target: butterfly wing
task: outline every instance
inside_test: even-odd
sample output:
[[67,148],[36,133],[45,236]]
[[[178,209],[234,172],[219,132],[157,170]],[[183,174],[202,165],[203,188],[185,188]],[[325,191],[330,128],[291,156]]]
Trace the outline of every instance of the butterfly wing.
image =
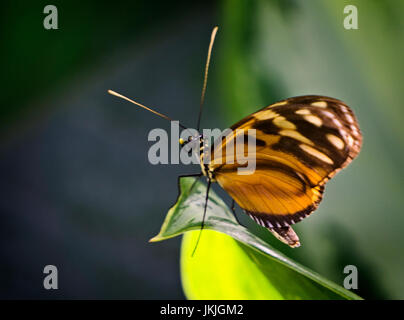
[[[213,148],[208,169],[214,178],[249,216],[261,225],[274,232],[277,237],[292,246],[298,246],[298,238],[289,226],[304,218],[316,209],[322,198],[325,183],[357,156],[361,146],[361,134],[355,116],[348,106],[341,101],[332,98],[320,96],[302,96],[281,101],[260,110],[245,118],[231,127],[232,131]],[[249,175],[241,175],[238,170],[241,166],[236,163],[226,163],[226,148],[229,143],[235,144],[233,157],[240,150],[236,144],[240,142],[235,136],[244,135],[244,141],[248,140],[249,129],[255,129],[255,138],[256,142],[255,153],[247,154],[247,148],[244,148],[244,154],[248,160],[255,161],[255,172]]]

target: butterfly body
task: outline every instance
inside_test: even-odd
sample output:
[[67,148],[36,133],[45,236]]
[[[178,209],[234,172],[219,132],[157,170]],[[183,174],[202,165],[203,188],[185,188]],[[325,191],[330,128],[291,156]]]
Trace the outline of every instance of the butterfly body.
[[[326,182],[356,157],[360,150],[362,138],[355,116],[349,107],[340,100],[322,96],[300,96],[277,102],[248,116],[232,126],[230,134],[212,150],[210,161],[207,165],[201,155],[201,171],[212,182],[217,182],[254,221],[270,230],[277,238],[293,247],[300,245],[299,239],[290,226],[300,221],[316,209],[322,198]],[[256,164],[255,173],[248,175],[239,175],[237,169],[241,166],[236,163],[226,164],[226,144],[230,142],[237,143],[236,135],[241,134],[247,135],[249,129],[256,129],[256,152],[250,156],[255,158]],[[220,157],[215,157],[215,151],[219,151]]]

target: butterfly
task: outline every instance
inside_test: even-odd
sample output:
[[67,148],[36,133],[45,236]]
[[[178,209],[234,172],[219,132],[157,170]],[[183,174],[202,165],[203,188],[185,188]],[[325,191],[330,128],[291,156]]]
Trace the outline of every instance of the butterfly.
[[[204,152],[205,138],[201,134],[189,136],[188,140],[179,139],[183,148],[190,143],[198,143],[200,147],[200,159],[201,173],[191,175],[199,177],[205,176],[207,180],[207,190],[201,230],[203,229],[211,184],[217,182],[230,196],[237,205],[258,224],[268,229],[278,239],[291,247],[301,246],[299,238],[291,226],[308,216],[316,209],[322,199],[326,183],[339,171],[348,165],[358,154],[361,148],[362,136],[357,120],[352,110],[343,101],[325,96],[307,95],[285,99],[269,105],[246,117],[230,127],[230,133],[211,147],[209,161],[205,161],[206,157]],[[247,155],[254,157],[255,171],[248,175],[238,175],[239,163],[226,161],[226,151],[229,143],[238,144],[237,135],[247,136],[251,129],[255,130],[254,153]],[[197,127],[199,132],[202,110],[207,84],[208,71],[213,44],[218,29],[215,27],[212,33],[207,58]],[[109,90],[109,93],[129,101],[168,120],[173,119],[113,91]],[[183,129],[188,128],[180,124]]]

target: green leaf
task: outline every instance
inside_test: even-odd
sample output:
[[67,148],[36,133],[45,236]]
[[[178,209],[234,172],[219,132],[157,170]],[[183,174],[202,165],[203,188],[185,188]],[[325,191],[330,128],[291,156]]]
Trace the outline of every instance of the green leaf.
[[326,279],[275,250],[271,246],[244,227],[238,224],[232,213],[223,201],[211,190],[209,197],[204,231],[194,256],[191,255],[200,231],[188,232],[194,230],[199,230],[201,226],[202,215],[205,202],[206,186],[193,178],[181,178],[180,183],[180,195],[175,205],[170,209],[158,235],[149,241],[161,241],[187,232],[183,238],[181,253],[181,274],[184,291],[188,299],[361,299],[359,296]]

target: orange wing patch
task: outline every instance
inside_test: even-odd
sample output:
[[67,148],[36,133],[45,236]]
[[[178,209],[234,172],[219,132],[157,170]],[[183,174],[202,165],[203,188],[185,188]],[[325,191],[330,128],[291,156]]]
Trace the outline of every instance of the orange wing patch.
[[243,209],[259,224],[270,229],[284,227],[298,222],[313,211],[321,200],[324,187],[320,186],[311,187],[307,177],[280,163],[265,161],[267,162],[258,161],[254,174],[250,175],[237,175],[237,166],[231,165],[224,165],[215,177],[217,181],[236,202]]

